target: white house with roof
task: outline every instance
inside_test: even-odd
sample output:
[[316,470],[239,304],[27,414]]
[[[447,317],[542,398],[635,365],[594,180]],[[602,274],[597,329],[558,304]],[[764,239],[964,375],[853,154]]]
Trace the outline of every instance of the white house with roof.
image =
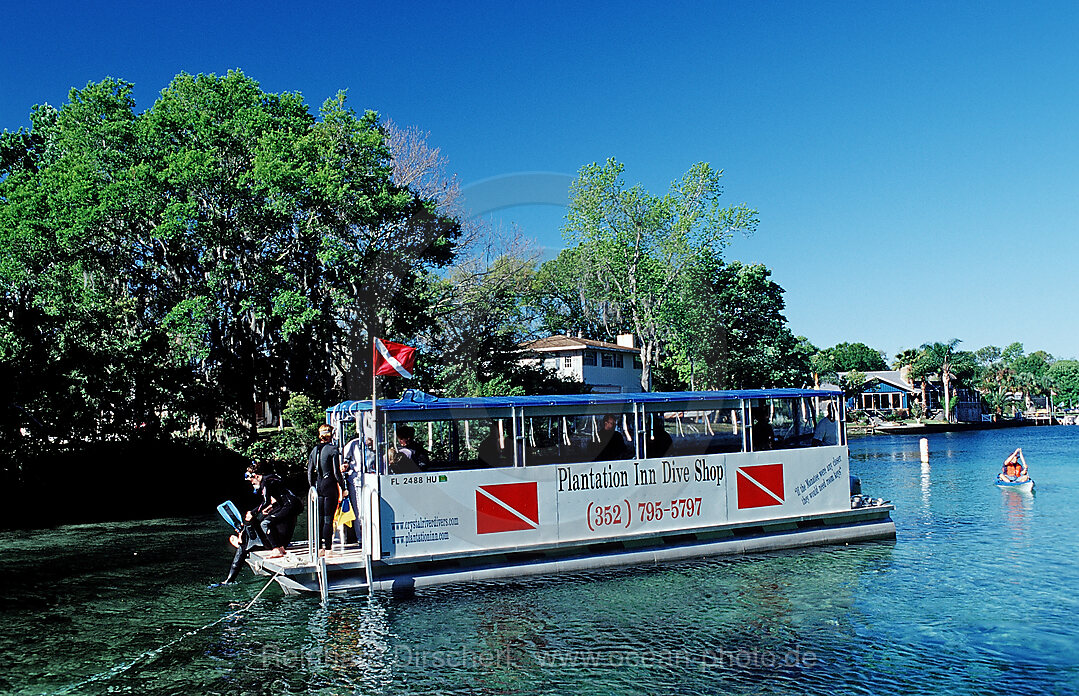
[[522,344],[522,350],[531,355],[520,359],[522,363],[538,364],[551,369],[556,369],[559,376],[576,380],[592,387],[593,393],[634,393],[641,392],[642,365],[640,359],[640,349],[635,347],[632,334],[622,334],[612,343],[563,335],[555,335]]

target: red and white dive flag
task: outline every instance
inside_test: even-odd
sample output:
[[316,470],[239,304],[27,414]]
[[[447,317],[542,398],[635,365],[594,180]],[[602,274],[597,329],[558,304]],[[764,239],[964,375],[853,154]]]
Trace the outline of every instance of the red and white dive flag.
[[783,463],[748,465],[738,467],[736,472],[737,506],[738,510],[781,505],[785,502]]
[[413,378],[412,371],[415,365],[416,355],[416,349],[406,345],[374,338],[373,362],[375,375],[384,375],[401,376],[407,378]]
[[536,482],[481,485],[476,490],[477,534],[530,530],[539,528],[538,487]]

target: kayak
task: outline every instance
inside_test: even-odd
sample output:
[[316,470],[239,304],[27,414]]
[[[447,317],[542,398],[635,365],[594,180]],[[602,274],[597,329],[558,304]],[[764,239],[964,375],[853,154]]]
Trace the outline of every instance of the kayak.
[[1030,479],[1020,482],[1003,481],[999,478],[995,480],[995,484],[1000,488],[1019,492],[1032,492],[1034,489],[1034,480]]

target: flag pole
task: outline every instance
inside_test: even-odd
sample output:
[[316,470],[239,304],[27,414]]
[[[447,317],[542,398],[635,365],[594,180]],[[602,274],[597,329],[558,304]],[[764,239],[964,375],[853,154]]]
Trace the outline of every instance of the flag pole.
[[377,405],[377,384],[375,346],[376,337],[372,334],[372,361],[371,365],[372,381],[372,435],[373,448],[375,453],[375,465],[377,473],[382,473],[380,464],[378,434]]

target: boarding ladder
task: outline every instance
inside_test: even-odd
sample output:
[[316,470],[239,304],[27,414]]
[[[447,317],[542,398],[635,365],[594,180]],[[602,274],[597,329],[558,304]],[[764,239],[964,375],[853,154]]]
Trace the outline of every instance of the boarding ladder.
[[339,577],[331,577],[331,568],[327,563],[327,558],[319,556],[321,534],[317,493],[312,487],[309,492],[309,501],[307,554],[310,559],[318,581],[320,598],[324,604],[331,592],[374,591],[371,581],[373,561],[380,559],[380,533],[377,521],[377,512],[380,500],[379,478],[376,474],[364,477],[364,483],[358,491],[359,513],[354,524],[358,525],[358,539],[362,553],[363,577],[358,579],[357,574],[333,573]]

